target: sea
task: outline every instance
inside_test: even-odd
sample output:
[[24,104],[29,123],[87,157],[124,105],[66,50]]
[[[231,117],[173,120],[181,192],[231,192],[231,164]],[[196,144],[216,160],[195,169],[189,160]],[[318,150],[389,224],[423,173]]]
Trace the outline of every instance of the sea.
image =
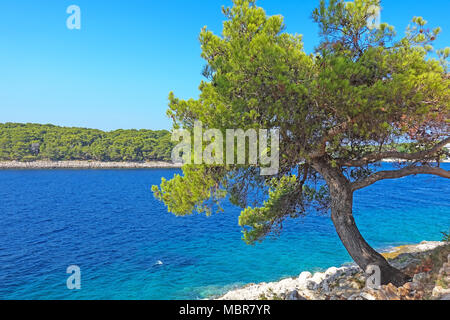
[[[241,210],[225,201],[224,212],[207,217],[199,214],[178,218],[167,211],[166,207],[152,196],[151,186],[159,184],[162,177],[169,179],[182,171],[178,169],[139,169],[135,170],[0,170],[0,299],[132,299],[147,300],[211,298],[248,283],[268,282],[299,275],[303,271],[318,271],[352,262],[336,233],[329,216],[312,212],[305,217],[286,221],[280,237],[271,237],[255,245],[245,245],[237,219]],[[382,181],[355,193],[354,214],[359,229],[370,245],[381,251],[401,245],[442,239],[442,233],[450,230],[450,181],[439,177],[422,175]],[[80,269],[75,281],[71,272],[70,265]],[[444,169],[450,170],[450,164],[443,164]]]

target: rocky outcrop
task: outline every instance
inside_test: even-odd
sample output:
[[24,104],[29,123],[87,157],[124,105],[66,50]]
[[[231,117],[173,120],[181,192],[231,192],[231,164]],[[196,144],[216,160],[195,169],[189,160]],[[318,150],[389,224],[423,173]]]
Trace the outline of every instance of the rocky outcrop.
[[337,268],[331,268],[324,272],[318,272],[313,275],[309,272],[303,272],[298,277],[285,279],[275,282],[255,284],[251,284],[243,288],[231,291],[219,299],[224,300],[262,300],[285,299],[289,297],[290,301],[295,296],[301,297],[297,300],[304,299],[320,299],[323,291],[330,291],[331,286],[337,284],[347,289],[351,288],[360,289],[360,284],[359,280],[351,279],[360,271],[359,267],[352,266]]
[[145,162],[112,162],[90,161],[36,161],[30,162],[8,161],[0,161],[0,169],[123,169],[168,168],[180,168],[182,165],[168,162],[157,161]]
[[433,290],[432,293],[432,297],[433,297],[440,300],[450,300],[450,255],[449,253],[447,260],[447,262],[443,264],[442,268],[439,271],[438,277],[436,281],[436,285]]
[[[408,300],[431,299],[441,299],[450,297],[449,283],[450,267],[450,260],[442,264],[439,257],[446,250],[450,251],[450,247],[447,243],[439,242],[423,242],[417,245],[403,246],[384,254],[392,265],[401,269],[412,277],[413,281],[398,288],[391,284],[374,289],[366,285],[367,276],[357,265],[349,265],[338,268],[334,267],[328,269],[324,272],[318,272],[313,274],[309,272],[303,272],[297,277],[285,279],[276,282],[253,284],[231,291],[218,299],[223,300],[348,300]],[[438,278],[434,277],[433,270],[437,268],[432,263],[441,263],[442,267],[438,273]]]

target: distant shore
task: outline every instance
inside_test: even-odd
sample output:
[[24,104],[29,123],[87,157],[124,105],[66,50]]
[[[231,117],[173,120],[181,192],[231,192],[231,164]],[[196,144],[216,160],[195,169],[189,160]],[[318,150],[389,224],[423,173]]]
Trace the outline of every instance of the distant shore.
[[[0,161],[0,170],[5,169],[138,169],[161,168],[181,168],[183,165],[164,161],[134,162],[89,161],[87,160],[68,160],[60,161],[39,160],[28,162],[16,161]],[[399,162],[399,160],[391,160],[387,159],[382,162]],[[444,163],[450,163],[450,158],[440,162]]]
[[0,170],[3,169],[137,169],[160,168],[180,168],[181,164],[176,164],[169,162],[160,161],[140,162],[113,162],[91,161],[79,161],[75,160],[65,161],[52,161],[41,160],[30,162],[10,161],[0,161]]
[[[383,159],[382,162],[394,163],[403,162],[406,160],[398,159]],[[440,160],[440,163],[450,163],[450,159],[442,159],[444,160]],[[432,162],[435,163],[437,162]]]

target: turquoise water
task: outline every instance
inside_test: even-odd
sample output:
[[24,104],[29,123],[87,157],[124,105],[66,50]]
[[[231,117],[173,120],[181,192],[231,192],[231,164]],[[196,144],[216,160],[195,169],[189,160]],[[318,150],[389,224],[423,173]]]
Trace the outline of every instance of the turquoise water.
[[[313,215],[286,223],[282,236],[278,239],[270,239],[255,246],[247,246],[241,240],[241,231],[236,221],[240,210],[226,203],[225,213],[208,217],[197,215],[181,218],[169,214],[161,203],[153,199],[150,189],[152,184],[158,184],[162,177],[170,178],[179,170],[0,170],[0,299],[196,299],[218,294],[244,283],[279,280],[284,277],[296,275],[305,270],[314,271],[352,261],[337,237],[329,217]],[[440,240],[442,232],[450,228],[450,181],[428,175],[381,182],[355,194],[355,217],[362,233],[371,245],[380,249],[392,246],[429,240]],[[74,264],[81,267],[81,290],[67,290],[66,285],[66,267]]]

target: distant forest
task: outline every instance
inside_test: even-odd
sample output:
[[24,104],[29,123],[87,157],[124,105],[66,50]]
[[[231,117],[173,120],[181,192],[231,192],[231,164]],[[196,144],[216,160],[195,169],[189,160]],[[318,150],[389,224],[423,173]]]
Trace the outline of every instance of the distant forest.
[[107,132],[95,129],[91,129],[67,127],[61,127],[52,125],[9,123],[0,124],[0,160],[34,161],[39,160],[86,160],[109,161],[129,161],[133,162],[158,160],[167,162],[171,157],[172,146],[170,131],[165,130],[154,131],[150,130],[118,130]]

